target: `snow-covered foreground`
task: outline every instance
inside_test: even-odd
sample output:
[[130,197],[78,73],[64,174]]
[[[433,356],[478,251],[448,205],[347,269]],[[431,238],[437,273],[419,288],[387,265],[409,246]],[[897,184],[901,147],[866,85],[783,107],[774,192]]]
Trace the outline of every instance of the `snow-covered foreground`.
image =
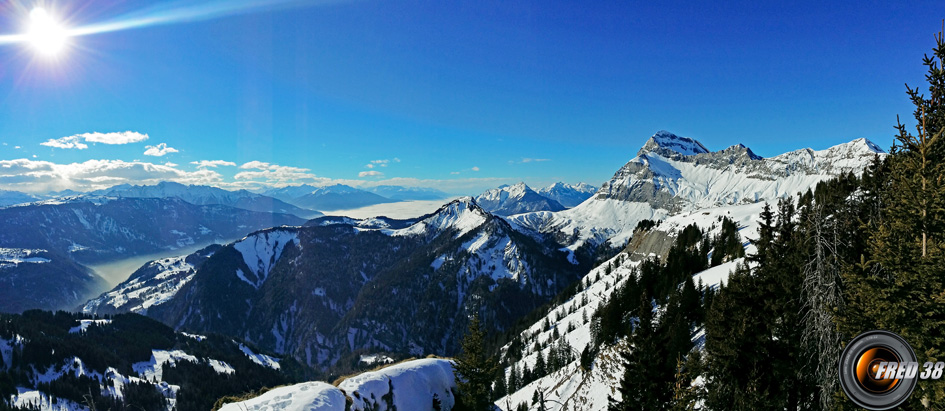
[[[380,370],[363,373],[346,379],[336,387],[323,382],[307,382],[274,389],[254,398],[236,403],[226,404],[220,411],[346,411],[346,401],[352,401],[350,411],[364,411],[368,410],[385,411],[391,410],[432,411],[435,397],[440,401],[442,409],[451,409],[456,402],[451,391],[456,387],[452,369],[451,361],[443,359],[419,359],[396,364]],[[389,408],[387,404],[392,404],[394,408]]]
[[219,411],[273,411],[277,410],[288,411],[296,410],[301,411],[344,411],[346,399],[344,394],[336,387],[324,382],[305,382],[298,384],[276,388],[267,392],[260,396],[244,401],[236,403],[230,403],[223,406]]

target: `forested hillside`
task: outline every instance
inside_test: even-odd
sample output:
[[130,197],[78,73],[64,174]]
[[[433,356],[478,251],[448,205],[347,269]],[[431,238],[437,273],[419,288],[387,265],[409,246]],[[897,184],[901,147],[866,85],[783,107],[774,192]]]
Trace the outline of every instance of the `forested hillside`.
[[[922,361],[941,361],[945,352],[945,225],[945,142],[942,137],[945,126],[945,46],[939,33],[933,55],[926,58],[928,92],[908,87],[908,95],[914,105],[914,127],[897,123],[896,142],[888,156],[877,156],[862,173],[848,172],[797,195],[764,206],[754,224],[734,223],[725,216],[738,214],[735,208],[690,215],[694,224],[680,229],[668,228],[669,220],[639,222],[633,238],[646,238],[648,231],[662,232],[661,238],[675,238],[667,253],[640,252],[646,241],[631,241],[630,248],[598,268],[530,319],[539,319],[517,336],[498,338],[500,364],[492,395],[501,409],[717,410],[740,409],[857,409],[839,387],[836,369],[843,346],[862,331],[885,329],[904,336]],[[938,380],[922,380],[904,409],[939,409],[945,402],[945,384]],[[751,241],[742,245],[738,233]],[[635,262],[629,257],[650,255]]]

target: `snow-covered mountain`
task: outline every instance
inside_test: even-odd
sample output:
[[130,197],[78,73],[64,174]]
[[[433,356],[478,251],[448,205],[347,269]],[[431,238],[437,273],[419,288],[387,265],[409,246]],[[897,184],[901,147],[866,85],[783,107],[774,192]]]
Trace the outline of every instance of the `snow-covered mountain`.
[[106,286],[105,281],[77,263],[66,253],[36,248],[12,248],[0,246],[0,312],[19,312],[30,309],[73,309],[92,293],[96,293]]
[[[507,327],[574,281],[584,267],[572,264],[556,244],[545,243],[518,231],[502,219],[483,210],[469,197],[450,202],[434,213],[414,220],[369,219],[361,220],[342,217],[326,217],[310,221],[304,227],[280,227],[259,231],[217,250],[192,273],[174,258],[147,264],[134,278],[86,306],[125,311],[149,302],[146,315],[188,330],[234,335],[275,352],[289,354],[313,366],[322,367],[355,357],[365,350],[411,354],[454,353],[471,312],[500,327]],[[146,289],[161,289],[163,294],[152,303],[141,294]]]
[[[300,411],[304,410],[323,411],[383,411],[402,410],[419,411],[450,410],[456,403],[452,392],[456,387],[450,360],[442,359],[420,359],[401,363],[377,370],[348,377],[336,386],[323,382],[306,382],[274,389],[254,398],[224,405],[220,411],[256,411],[271,410]],[[442,408],[434,408],[435,401]]]
[[495,189],[489,190],[475,197],[475,201],[479,206],[488,211],[495,214],[505,216],[536,211],[559,211],[566,208],[556,201],[540,195],[522,182],[514,185],[503,185]]
[[396,200],[350,186],[339,184],[329,186],[317,187],[308,185],[290,186],[263,191],[263,195],[268,195],[299,207],[320,210],[338,210],[358,208],[376,204],[395,202],[401,200]]
[[565,207],[570,208],[574,207],[578,205],[594,195],[598,188],[592,185],[582,182],[574,185],[559,182],[540,189],[536,192],[545,197],[556,201]]
[[712,153],[696,140],[661,131],[650,138],[631,160],[618,170],[611,179],[604,183],[592,198],[571,209],[555,213],[541,212],[518,215],[511,218],[514,223],[522,227],[554,235],[573,250],[588,242],[594,245],[608,242],[614,246],[622,246],[629,238],[637,222],[644,219],[662,219],[671,214],[719,206],[773,201],[808,190],[819,182],[847,172],[860,173],[877,155],[884,156],[885,152],[867,139],[858,139],[823,150],[802,149],[769,158],[762,158],[743,145],[738,144]]
[[275,198],[250,192],[246,190],[230,191],[211,186],[185,185],[174,182],[162,182],[152,186],[123,184],[106,189],[94,191],[89,195],[123,198],[179,198],[194,205],[210,205],[219,204],[247,210],[294,215],[303,218],[314,218],[324,214],[308,209],[304,209]]
[[174,296],[182,286],[192,279],[197,269],[221,246],[214,244],[189,255],[159,259],[147,263],[137,270],[125,281],[117,285],[111,290],[87,302],[81,307],[81,311],[87,314],[104,315],[125,312],[132,312],[145,315],[149,307],[162,304]]
[[21,192],[16,191],[0,190],[0,207],[4,207],[12,205],[34,202],[40,200],[41,198],[33,195]]

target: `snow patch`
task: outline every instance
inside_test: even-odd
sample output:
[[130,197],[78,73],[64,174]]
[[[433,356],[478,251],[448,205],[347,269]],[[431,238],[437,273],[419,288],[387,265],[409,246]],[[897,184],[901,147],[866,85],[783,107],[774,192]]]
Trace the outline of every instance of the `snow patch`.
[[278,359],[264,354],[255,353],[248,347],[240,343],[239,348],[250,360],[262,366],[270,368],[275,370],[279,370],[281,366]]
[[423,411],[432,409],[432,399],[435,394],[440,401],[443,409],[451,409],[455,403],[451,390],[456,387],[451,361],[440,359],[419,359],[398,364],[377,371],[367,372],[344,380],[338,387],[346,392],[354,401],[352,409],[358,410],[373,409],[384,411],[387,407],[382,397],[388,394],[393,386],[393,403],[397,410]]
[[265,393],[260,396],[241,402],[225,404],[219,411],[345,411],[346,396],[337,388],[325,382],[306,382],[298,384],[276,388]]
[[82,333],[86,331],[89,326],[93,325],[99,326],[113,323],[111,319],[98,319],[94,320],[90,319],[83,319],[78,321],[81,323],[77,326],[70,328],[69,333],[71,334]]
[[237,273],[237,277],[258,289],[265,281],[281,255],[286,245],[291,242],[300,247],[297,231],[275,230],[270,230],[251,235],[233,244],[234,248],[241,253],[245,263],[256,279],[251,279],[239,269]]

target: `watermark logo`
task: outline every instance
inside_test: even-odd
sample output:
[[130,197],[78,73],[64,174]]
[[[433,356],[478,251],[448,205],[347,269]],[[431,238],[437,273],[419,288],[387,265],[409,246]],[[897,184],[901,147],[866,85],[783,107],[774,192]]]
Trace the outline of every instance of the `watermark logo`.
[[870,410],[889,410],[905,402],[910,396],[915,388],[918,379],[941,378],[945,363],[924,363],[921,371],[915,353],[909,344],[899,335],[882,330],[864,332],[852,340],[844,350],[840,358],[839,371],[840,384],[847,396],[857,405]]

